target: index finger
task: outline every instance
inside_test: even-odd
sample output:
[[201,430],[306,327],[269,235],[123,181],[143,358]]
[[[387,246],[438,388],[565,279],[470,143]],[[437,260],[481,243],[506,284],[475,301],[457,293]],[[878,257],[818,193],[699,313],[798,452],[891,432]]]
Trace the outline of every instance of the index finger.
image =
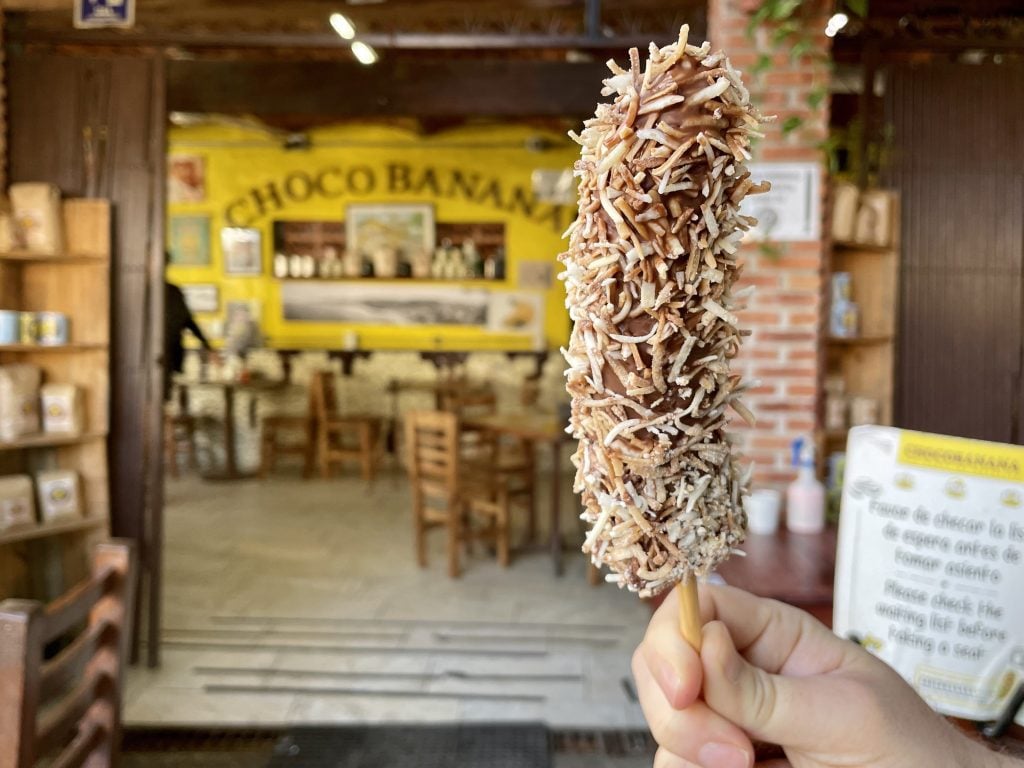
[[778,601],[754,596],[742,590],[726,586],[701,585],[700,591],[702,620],[706,623],[713,620],[720,620],[726,625],[738,651],[754,665],[770,673],[801,676],[831,672],[841,666],[855,646],[839,639],[820,622],[801,610]]

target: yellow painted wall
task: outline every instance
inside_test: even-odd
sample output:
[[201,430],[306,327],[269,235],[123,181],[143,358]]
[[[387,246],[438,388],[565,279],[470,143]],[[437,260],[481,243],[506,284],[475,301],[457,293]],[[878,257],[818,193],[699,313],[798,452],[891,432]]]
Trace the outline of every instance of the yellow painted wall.
[[[556,256],[564,247],[560,236],[574,215],[573,209],[537,203],[532,197],[530,176],[533,169],[570,169],[578,150],[567,138],[521,126],[466,127],[426,137],[388,125],[342,126],[311,131],[312,149],[285,151],[280,140],[253,128],[207,125],[172,128],[169,138],[171,154],[198,155],[206,159],[206,201],[169,206],[169,214],[210,216],[211,265],[202,267],[168,266],[168,279],[180,285],[213,283],[219,286],[221,313],[229,301],[252,299],[261,301],[263,330],[271,347],[340,347],[345,330],[356,330],[363,349],[530,349],[536,340],[525,334],[498,334],[472,327],[406,327],[286,322],[282,315],[280,283],[272,274],[273,220],[342,220],[347,203],[426,202],[433,204],[436,221],[485,221],[506,223],[506,280],[465,283],[475,288],[518,290],[518,266],[525,261],[549,261],[554,275],[560,271]],[[231,225],[256,227],[262,232],[263,274],[259,277],[224,275],[220,228]],[[561,283],[555,281],[544,293],[546,344],[555,348],[567,340],[569,325]],[[314,193],[304,202],[296,202],[283,193],[289,175],[314,176],[330,168],[321,186],[327,194]],[[254,188],[272,209],[277,205],[266,191],[274,183],[283,202],[280,210],[258,211]],[[463,180],[477,174],[473,193],[451,182],[457,171]],[[550,149],[526,149],[527,140],[540,136],[547,140]],[[406,185],[398,167],[410,169],[411,185]],[[430,285],[435,282],[406,279],[401,284]],[[196,315],[201,324],[217,318],[212,315]],[[294,183],[300,198],[305,196],[302,181]],[[368,284],[379,285],[386,281],[367,279]]]

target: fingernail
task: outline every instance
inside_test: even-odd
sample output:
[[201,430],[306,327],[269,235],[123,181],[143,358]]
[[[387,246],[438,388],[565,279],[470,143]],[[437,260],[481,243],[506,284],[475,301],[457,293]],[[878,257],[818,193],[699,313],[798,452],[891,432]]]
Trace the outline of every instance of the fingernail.
[[744,750],[732,744],[714,743],[708,743],[701,748],[698,754],[698,759],[702,768],[749,768],[751,764],[750,755]]

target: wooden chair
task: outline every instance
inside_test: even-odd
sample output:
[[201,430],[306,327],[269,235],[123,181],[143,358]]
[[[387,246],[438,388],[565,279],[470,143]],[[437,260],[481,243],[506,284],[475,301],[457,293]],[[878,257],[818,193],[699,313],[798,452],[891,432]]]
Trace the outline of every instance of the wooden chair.
[[[332,465],[349,460],[360,462],[362,478],[366,481],[373,481],[376,469],[377,448],[381,419],[371,416],[340,415],[334,385],[334,374],[329,371],[314,372],[310,387],[311,409],[315,428],[317,465],[323,478],[330,477]],[[355,445],[347,445],[344,438],[355,435]]]
[[[261,422],[261,453],[260,476],[264,478],[276,467],[278,457],[282,455],[300,455],[304,458],[303,477],[308,479],[312,474],[315,444],[315,425],[311,414],[305,416],[276,414],[264,416]],[[288,435],[302,435],[299,439],[286,440]]]
[[[509,502],[507,488],[501,477],[493,473],[469,474],[460,460],[460,431],[457,417],[453,413],[436,411],[415,411],[405,414],[407,465],[412,486],[415,544],[418,562],[421,567],[427,567],[426,533],[430,528],[443,527],[447,530],[448,566],[449,576],[456,579],[460,573],[460,551],[464,543],[479,539],[493,543],[496,548],[498,561],[503,566],[509,565]],[[484,528],[475,531],[471,524],[475,517],[487,522]]]
[[[516,441],[510,444],[502,444],[492,432],[468,429],[462,426],[462,453],[464,458],[477,465],[480,470],[497,472],[506,483],[510,501],[523,503],[527,511],[527,538],[531,543],[536,537],[537,520],[535,490],[535,463],[533,445],[526,441]],[[488,384],[481,386],[467,386],[463,390],[444,393],[441,400],[443,410],[455,413],[459,419],[460,424],[475,417],[488,416],[497,413],[497,397],[492,387]]]
[[194,471],[198,466],[195,436],[196,432],[196,418],[190,414],[184,413],[175,414],[165,413],[164,420],[163,436],[165,465],[171,477],[179,478],[179,454],[184,447],[187,458],[187,466]]
[[[0,768],[30,768],[41,764],[64,767],[106,768],[114,764],[120,739],[123,662],[126,654],[134,599],[135,565],[133,544],[117,540],[97,546],[93,559],[92,576],[49,605],[23,600],[6,600],[0,606]],[[61,651],[47,660],[44,649],[56,639],[66,642]]]

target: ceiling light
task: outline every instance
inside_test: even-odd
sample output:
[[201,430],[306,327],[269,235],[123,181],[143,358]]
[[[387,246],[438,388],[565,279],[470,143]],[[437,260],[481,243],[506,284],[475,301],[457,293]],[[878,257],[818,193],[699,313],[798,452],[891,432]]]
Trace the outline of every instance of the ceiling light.
[[330,24],[339,36],[346,40],[351,40],[355,38],[356,32],[354,25],[348,17],[340,13],[333,13],[330,17]]
[[377,62],[379,56],[374,49],[369,45],[361,41],[354,41],[351,45],[352,52],[358,61],[365,65],[371,65]]
[[831,16],[827,23],[825,31],[826,36],[833,37],[848,24],[849,18],[845,13],[839,12]]

